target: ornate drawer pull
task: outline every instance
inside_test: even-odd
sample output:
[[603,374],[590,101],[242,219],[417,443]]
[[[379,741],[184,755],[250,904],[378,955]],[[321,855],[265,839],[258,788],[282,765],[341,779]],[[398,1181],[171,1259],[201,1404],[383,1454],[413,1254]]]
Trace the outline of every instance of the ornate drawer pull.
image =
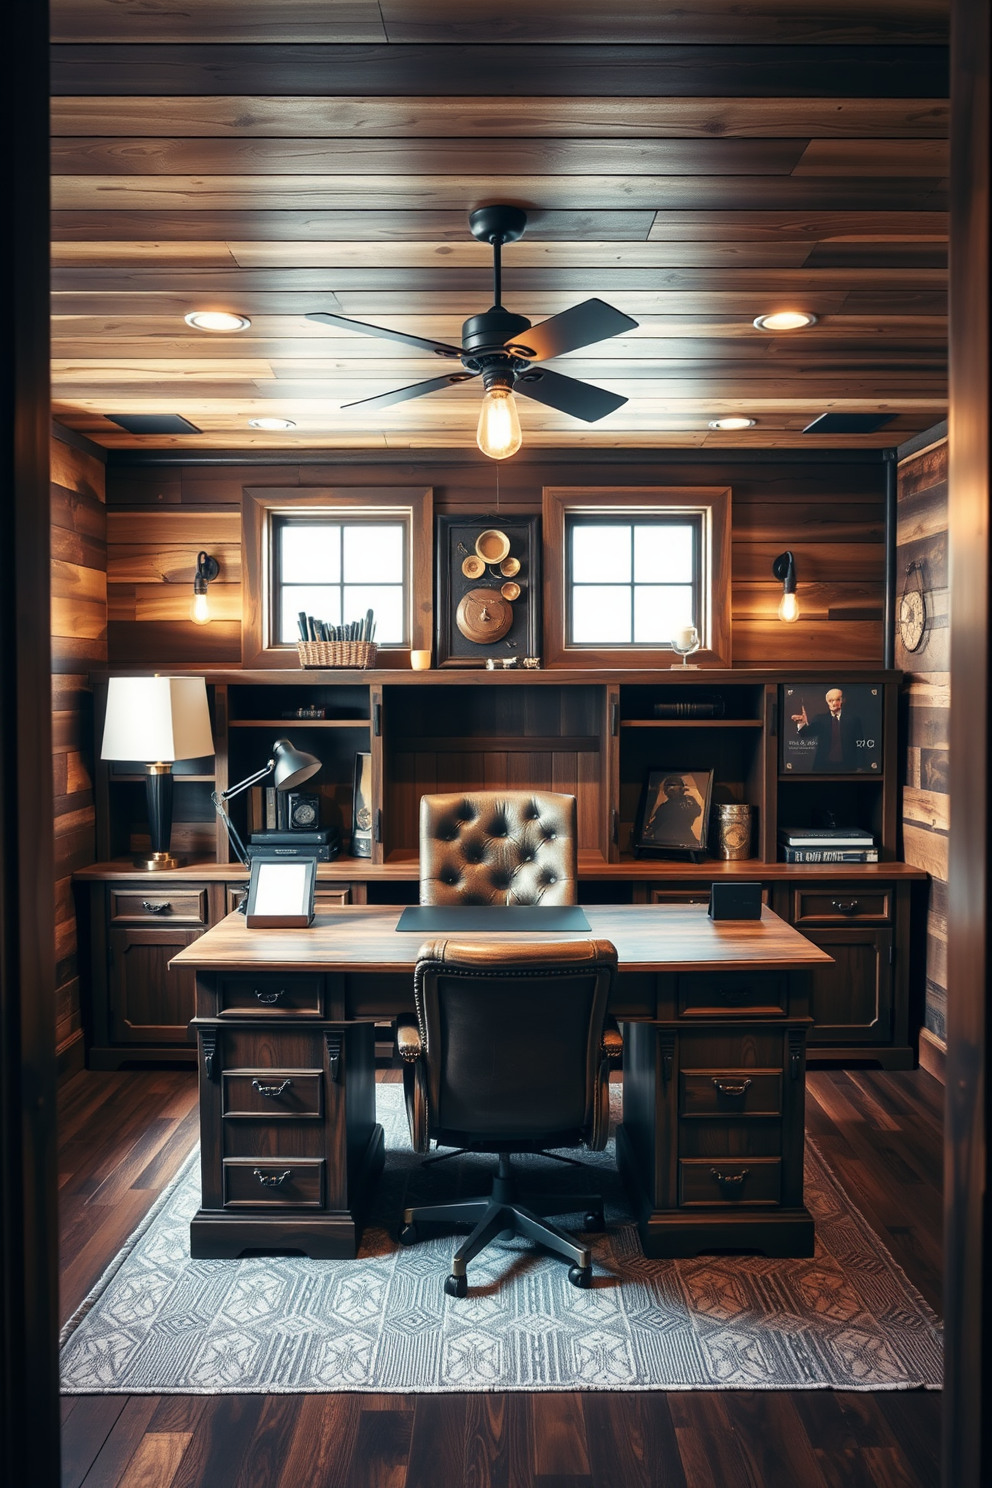
[[258,1079],[253,1079],[252,1084],[253,1088],[263,1097],[276,1098],[282,1095],[286,1090],[292,1086],[292,1080],[288,1078],[277,1085],[268,1085],[264,1084]]
[[713,1077],[712,1084],[719,1094],[730,1097],[743,1097],[752,1083],[749,1077],[739,1082],[730,1082]]
[[739,1191],[742,1187],[749,1170],[745,1168],[735,1174],[726,1174],[716,1168],[711,1168],[711,1173],[722,1187]]
[[856,899],[846,900],[835,899],[831,901],[832,907],[838,912],[845,915],[855,914],[859,907],[859,900]]
[[157,915],[164,914],[172,910],[172,906],[170,901],[152,901],[144,899],[141,901],[143,909],[150,913]]
[[273,992],[265,992],[258,990],[255,991],[255,995],[260,1004],[273,1005],[279,1001],[284,995],[283,989]]
[[253,1174],[262,1186],[270,1188],[275,1188],[280,1186],[291,1177],[291,1170],[287,1169],[281,1174],[267,1174],[257,1168],[253,1170]]

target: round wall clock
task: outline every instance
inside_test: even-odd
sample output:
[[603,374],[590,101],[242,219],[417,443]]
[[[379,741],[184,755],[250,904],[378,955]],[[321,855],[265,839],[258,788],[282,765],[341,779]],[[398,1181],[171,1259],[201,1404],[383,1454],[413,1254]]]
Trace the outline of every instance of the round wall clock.
[[458,605],[455,618],[458,629],[469,640],[479,645],[500,640],[511,629],[513,622],[513,607],[495,588],[476,588],[467,592]]
[[[900,600],[898,622],[901,642],[906,651],[913,653],[921,647],[926,633],[927,623],[927,606],[923,580],[922,564],[915,560],[908,565],[906,583]],[[915,585],[913,580],[914,572],[916,576]]]

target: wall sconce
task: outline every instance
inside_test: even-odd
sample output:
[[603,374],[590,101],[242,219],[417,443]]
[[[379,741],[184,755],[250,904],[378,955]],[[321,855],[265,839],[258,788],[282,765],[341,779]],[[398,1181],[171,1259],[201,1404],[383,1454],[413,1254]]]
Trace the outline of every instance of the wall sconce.
[[197,557],[197,569],[193,586],[193,597],[190,607],[190,619],[194,624],[204,625],[210,622],[208,595],[208,585],[219,576],[219,562],[202,550]]
[[795,622],[800,617],[800,609],[796,593],[797,583],[794,556],[792,552],[788,550],[777,556],[772,565],[773,576],[783,584],[783,594],[778,606],[778,618],[787,623]]

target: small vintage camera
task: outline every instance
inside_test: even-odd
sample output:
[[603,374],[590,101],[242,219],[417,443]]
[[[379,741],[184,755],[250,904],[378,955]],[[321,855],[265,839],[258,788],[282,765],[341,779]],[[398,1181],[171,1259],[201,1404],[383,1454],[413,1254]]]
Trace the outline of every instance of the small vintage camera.
[[320,826],[320,796],[314,793],[290,792],[288,796],[287,811],[288,825],[289,829],[314,829]]

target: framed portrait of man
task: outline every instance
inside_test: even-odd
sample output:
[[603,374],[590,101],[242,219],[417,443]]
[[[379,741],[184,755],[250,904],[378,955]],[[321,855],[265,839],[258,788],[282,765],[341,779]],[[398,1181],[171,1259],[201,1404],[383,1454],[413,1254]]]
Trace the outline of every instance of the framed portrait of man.
[[643,857],[689,854],[702,856],[706,851],[713,780],[713,771],[651,768],[648,772],[642,790],[632,843],[636,856]]
[[883,688],[876,684],[829,681],[824,682],[783,684],[780,690],[780,760],[783,773],[802,774],[880,774],[882,762],[882,714]]

